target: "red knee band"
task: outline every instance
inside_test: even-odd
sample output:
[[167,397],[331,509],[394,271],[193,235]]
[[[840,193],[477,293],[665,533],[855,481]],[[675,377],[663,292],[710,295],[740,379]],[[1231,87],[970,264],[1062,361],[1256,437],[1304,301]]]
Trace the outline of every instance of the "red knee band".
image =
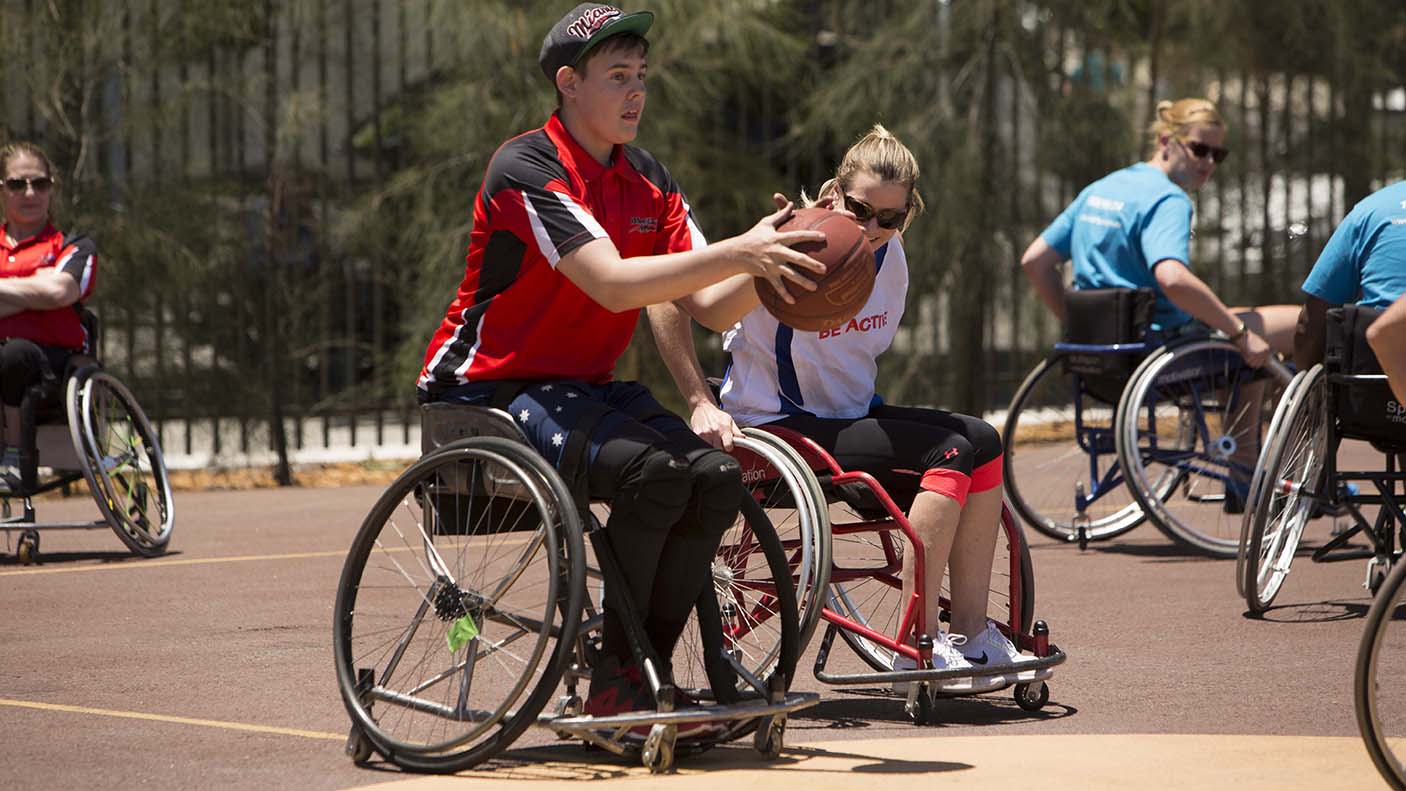
[[977,493],[989,490],[1000,486],[1003,481],[1003,455],[998,455],[996,458],[982,465],[974,470],[971,475],[970,492]]
[[947,496],[957,501],[960,506],[965,506],[967,495],[972,483],[972,478],[966,474],[953,470],[941,468],[936,468],[925,471],[920,480],[920,488]]

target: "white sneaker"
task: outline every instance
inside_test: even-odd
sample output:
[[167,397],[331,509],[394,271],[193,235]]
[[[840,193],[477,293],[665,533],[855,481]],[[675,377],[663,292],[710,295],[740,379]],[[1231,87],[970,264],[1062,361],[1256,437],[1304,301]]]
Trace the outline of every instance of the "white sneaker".
[[[965,636],[939,633],[934,640],[932,655],[932,665],[934,670],[970,669],[972,666],[957,648],[966,642]],[[972,678],[964,677],[934,682],[939,690],[946,692],[966,692],[972,690]],[[891,666],[893,670],[909,670],[918,668],[916,661],[903,654],[896,653]],[[892,683],[892,688],[895,693],[906,696],[910,682],[897,681]]]
[[[971,665],[978,668],[985,665],[1020,665],[1038,662],[1038,657],[1020,653],[1009,639],[998,629],[994,623],[988,620],[986,627],[975,639],[966,642],[961,651],[965,660]],[[1035,681],[1050,675],[1048,670],[1031,669],[1017,672],[1014,678],[1007,678],[999,674],[993,677],[1009,683]]]

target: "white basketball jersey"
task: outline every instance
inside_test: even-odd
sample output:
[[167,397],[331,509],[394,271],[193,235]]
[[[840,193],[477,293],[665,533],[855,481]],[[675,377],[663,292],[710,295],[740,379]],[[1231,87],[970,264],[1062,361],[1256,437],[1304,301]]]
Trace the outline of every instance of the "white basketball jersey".
[[877,273],[874,288],[866,304],[852,320],[840,328],[818,332],[799,331],[780,323],[760,305],[724,334],[724,349],[732,358],[721,390],[721,405],[741,426],[760,425],[793,414],[808,413],[824,418],[856,418],[866,415],[875,401],[876,358],[891,345],[903,314],[908,281],[906,257],[898,234],[876,252]]

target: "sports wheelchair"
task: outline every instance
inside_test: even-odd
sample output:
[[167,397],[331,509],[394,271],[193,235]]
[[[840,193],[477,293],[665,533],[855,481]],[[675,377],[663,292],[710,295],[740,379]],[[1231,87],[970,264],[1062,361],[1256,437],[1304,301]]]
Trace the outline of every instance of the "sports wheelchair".
[[[1272,604],[1288,574],[1307,522],[1317,514],[1347,512],[1353,524],[1312,552],[1315,563],[1368,558],[1365,586],[1375,594],[1402,549],[1398,532],[1406,528],[1406,411],[1394,399],[1375,356],[1365,340],[1365,329],[1382,311],[1356,306],[1329,309],[1324,362],[1295,375],[1275,413],[1252,486],[1242,527],[1241,548],[1237,565],[1237,584],[1252,613],[1262,613]],[[1384,471],[1343,470],[1338,467],[1338,452],[1343,439],[1364,440],[1384,456]],[[1364,535],[1371,546],[1349,548],[1348,541]],[[1378,506],[1375,518],[1369,521],[1361,509],[1365,506]]]
[[1257,370],[1247,365],[1234,344],[1213,335],[1169,337],[1148,328],[1156,296],[1151,289],[1067,290],[1065,340],[1031,371],[1012,397],[1003,432],[1004,473],[1011,504],[1026,523],[1047,536],[1080,544],[1113,538],[1138,526],[1147,518],[1173,540],[1214,557],[1233,557],[1238,549],[1239,523],[1261,435],[1290,371],[1274,360]]
[[[165,552],[174,526],[174,508],[168,475],[156,432],[130,390],[91,356],[98,336],[97,317],[89,309],[80,310],[87,337],[87,347],[71,356],[61,379],[38,382],[27,391],[21,405],[19,464],[17,474],[6,476],[0,484],[0,530],[20,532],[15,554],[21,564],[39,562],[41,530],[110,528],[133,553],[149,558]],[[45,493],[68,489],[79,480],[84,480],[97,505],[102,519],[83,522],[38,522],[33,498]]]
[[[797,585],[802,641],[807,642],[821,619],[827,623],[813,669],[816,679],[831,685],[907,684],[905,711],[917,725],[934,722],[934,702],[941,697],[987,692],[1015,685],[1014,699],[1024,710],[1037,711],[1048,702],[1050,669],[1066,660],[1065,654],[1050,642],[1047,624],[1033,620],[1034,596],[1033,567],[1020,528],[1004,506],[1001,517],[1004,541],[998,541],[988,611],[1001,613],[1000,629],[1019,647],[1031,650],[1039,660],[1019,666],[985,666],[977,670],[935,670],[930,663],[937,620],[947,620],[951,602],[944,594],[936,614],[929,610],[920,594],[902,602],[900,573],[905,551],[914,553],[915,591],[923,590],[923,549],[902,510],[870,473],[843,470],[827,451],[805,436],[781,427],[744,428],[745,439],[737,441],[734,455],[742,465],[744,482],[777,528]],[[830,673],[826,668],[837,635],[874,671],[852,674]],[[734,566],[748,548],[745,535],[725,540],[718,556]],[[978,676],[998,679],[984,688],[953,692],[949,683]],[[893,669],[900,655],[917,664],[913,669]]]
[[[781,751],[787,714],[818,702],[816,694],[787,692],[800,648],[794,588],[781,546],[757,502],[743,497],[741,517],[752,549],[736,566],[714,565],[713,586],[705,589],[673,657],[655,657],[637,615],[626,606],[621,619],[657,710],[606,716],[583,716],[578,684],[589,677],[600,653],[601,617],[591,579],[624,585],[604,524],[606,504],[579,508],[558,472],[530,447],[510,416],[495,408],[440,404],[423,407],[423,456],[396,479],[377,501],[354,538],[338,587],[332,632],[340,692],[352,721],[346,752],[360,764],[377,752],[402,769],[448,773],[476,765],[505,749],[532,723],[620,755],[635,755],[655,773],[671,770],[676,752],[701,750],[751,733],[759,753],[774,758]],[[679,738],[679,725],[715,723],[699,738]],[[765,617],[768,629],[746,629],[747,618]],[[550,714],[542,714],[563,680],[565,687]]]

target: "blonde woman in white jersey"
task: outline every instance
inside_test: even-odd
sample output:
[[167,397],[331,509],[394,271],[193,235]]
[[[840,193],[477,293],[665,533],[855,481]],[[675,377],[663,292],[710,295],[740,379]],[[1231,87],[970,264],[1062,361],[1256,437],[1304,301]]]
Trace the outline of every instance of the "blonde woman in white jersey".
[[[925,600],[936,606],[945,569],[952,582],[952,631],[937,638],[932,661],[938,670],[1035,661],[1019,652],[985,615],[1002,499],[1001,439],[995,429],[981,419],[940,410],[886,405],[875,392],[876,358],[890,346],[902,316],[909,281],[902,232],[924,206],[916,185],[921,171],[909,149],[878,124],[847,151],[834,177],[821,186],[815,204],[848,210],[861,225],[877,261],[876,284],[868,302],[845,328],[818,333],[796,330],[780,323],[759,305],[749,282],[724,281],[708,301],[729,299],[742,318],[724,333],[724,348],[732,357],[721,392],[721,409],[714,404],[699,369],[686,317],[670,305],[650,308],[651,324],[663,355],[690,406],[692,430],[715,445],[728,449],[742,426],[774,425],[789,428],[813,439],[833,455],[842,467],[872,473],[899,505],[907,505],[910,524],[923,542],[927,563]],[[903,601],[911,595],[912,576],[905,557]],[[975,687],[1000,684],[1001,679],[977,679]],[[969,680],[943,686],[951,690],[974,684]]]

